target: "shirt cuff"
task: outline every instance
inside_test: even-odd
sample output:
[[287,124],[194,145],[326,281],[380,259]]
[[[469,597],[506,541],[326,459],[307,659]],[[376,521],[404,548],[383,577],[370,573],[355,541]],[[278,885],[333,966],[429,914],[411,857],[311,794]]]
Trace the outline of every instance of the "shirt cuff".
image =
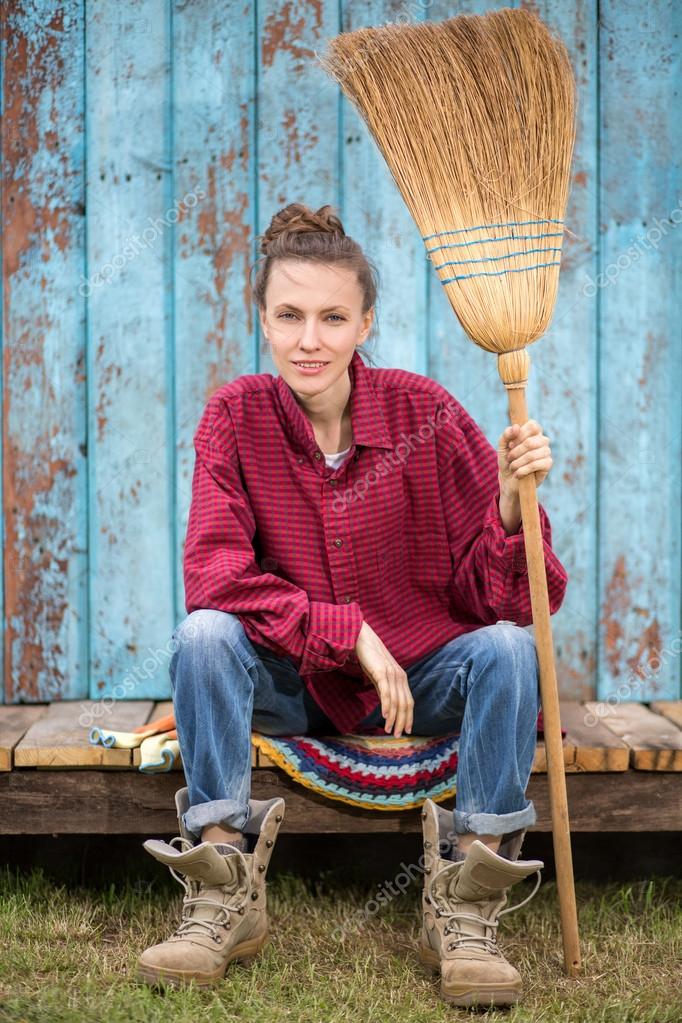
[[[484,527],[487,531],[491,548],[503,563],[504,567],[518,575],[527,575],[527,564],[525,552],[525,541],[522,522],[517,533],[510,534],[506,533],[499,509],[499,492],[491,500],[489,507],[484,519]],[[538,504],[543,540],[547,541],[549,536],[549,521],[543,506]]]
[[326,602],[311,601],[310,606],[306,641],[299,671],[300,675],[309,674],[315,671],[327,671],[342,667],[347,660],[354,660],[354,653],[357,640],[364,618],[360,605],[355,601],[339,605]]

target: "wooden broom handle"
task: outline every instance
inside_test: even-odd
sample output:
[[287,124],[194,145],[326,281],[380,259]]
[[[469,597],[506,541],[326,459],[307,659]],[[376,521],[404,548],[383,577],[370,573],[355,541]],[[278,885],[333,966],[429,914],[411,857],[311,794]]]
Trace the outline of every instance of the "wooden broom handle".
[[[569,976],[577,976],[581,968],[580,950],[571,847],[559,704],[544,553],[535,477],[534,473],[519,478],[519,491],[535,638],[539,669],[540,690],[547,761],[551,818],[565,968]],[[528,420],[525,386],[508,388],[510,423],[524,425]]]

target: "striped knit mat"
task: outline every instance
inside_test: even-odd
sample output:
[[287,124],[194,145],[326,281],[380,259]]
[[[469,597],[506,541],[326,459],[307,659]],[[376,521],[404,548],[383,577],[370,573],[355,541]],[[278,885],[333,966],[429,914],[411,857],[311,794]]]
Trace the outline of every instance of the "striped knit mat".
[[[436,802],[455,797],[460,731],[437,736],[388,736],[378,727],[374,732],[327,736],[268,736],[252,730],[252,743],[295,780],[312,790],[325,796],[351,805],[382,810],[405,810],[421,807],[427,797]],[[543,716],[540,710],[537,721],[537,736],[544,737]],[[561,728],[562,738],[567,731]]]
[[299,783],[325,796],[351,805],[389,811],[419,808],[427,797],[437,801],[454,797],[456,790],[455,780],[458,756],[459,732],[433,737],[424,737],[353,734],[334,736],[267,736],[253,730],[252,743]]

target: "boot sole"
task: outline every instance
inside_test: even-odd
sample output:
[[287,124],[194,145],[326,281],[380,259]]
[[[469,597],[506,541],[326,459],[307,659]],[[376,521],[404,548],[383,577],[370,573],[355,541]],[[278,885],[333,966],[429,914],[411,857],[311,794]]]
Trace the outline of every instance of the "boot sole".
[[225,979],[225,973],[230,963],[238,961],[245,965],[250,965],[269,941],[270,937],[267,931],[262,935],[248,940],[233,948],[224,963],[212,973],[197,973],[160,967],[156,968],[138,963],[137,976],[138,981],[151,986],[159,986],[180,987],[193,983],[198,987],[211,987]]
[[[478,983],[475,988],[469,984],[464,983],[446,986],[441,976],[441,995],[443,999],[457,1006],[466,1007],[477,1005],[489,1006],[508,1005],[518,1002],[523,993],[521,985],[500,987],[494,983]],[[420,947],[418,953],[419,962],[431,972],[435,974],[441,974],[441,959],[434,950]]]

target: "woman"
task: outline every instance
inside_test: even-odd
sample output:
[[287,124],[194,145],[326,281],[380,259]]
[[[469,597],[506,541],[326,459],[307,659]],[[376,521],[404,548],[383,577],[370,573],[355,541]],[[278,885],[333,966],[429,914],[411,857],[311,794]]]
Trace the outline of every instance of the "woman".
[[[474,840],[476,853],[507,869],[536,813],[524,794],[534,758],[539,697],[535,645],[527,629],[531,616],[518,490],[520,478],[534,471],[539,485],[553,464],[548,439],[535,421],[503,430],[496,452],[463,407],[438,382],[412,372],[366,366],[359,353],[372,330],[376,298],[375,271],[328,205],[316,212],[295,203],[276,214],[263,238],[253,295],[278,374],[241,375],[212,394],[194,436],[196,459],[184,557],[186,618],[176,630],[171,675],[177,726],[188,785],[177,804],[186,853],[151,851],[189,876],[194,894],[175,937],[146,951],[140,959],[142,979],[209,982],[223,975],[228,961],[258,952],[266,936],[265,900],[248,928],[238,896],[247,893],[263,832],[267,823],[270,850],[282,815],[249,799],[252,729],[271,734],[374,732],[429,735],[461,729],[456,804],[442,869],[461,870]],[[451,898],[460,908],[459,936],[453,950],[426,902],[423,953],[441,959],[444,997],[464,986],[475,996],[518,997],[519,976],[494,947],[494,920],[479,897],[477,913],[489,922],[463,938],[473,904],[452,891]],[[550,523],[540,507],[551,614],[563,601],[568,576],[551,548]],[[215,872],[203,877],[195,862],[210,849]],[[232,864],[233,888],[225,893],[224,864]],[[500,909],[501,884],[485,904]]]

